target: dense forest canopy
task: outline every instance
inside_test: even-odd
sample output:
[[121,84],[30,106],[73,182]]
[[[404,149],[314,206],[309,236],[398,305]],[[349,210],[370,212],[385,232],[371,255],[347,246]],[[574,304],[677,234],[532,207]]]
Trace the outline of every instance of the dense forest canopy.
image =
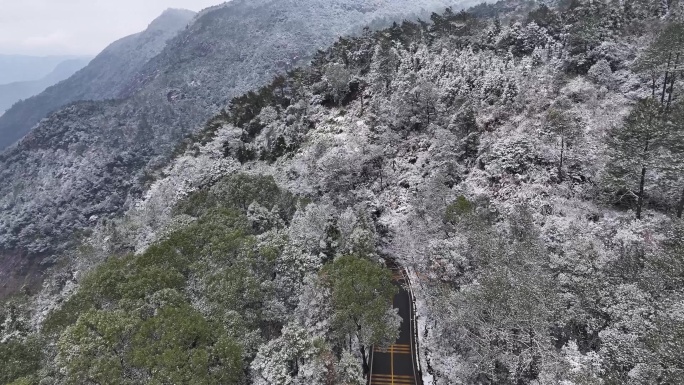
[[564,0],[548,4],[513,0],[431,15],[431,20],[397,23],[386,29],[343,38],[315,55],[310,65],[277,76],[270,84],[237,97],[200,132],[178,145],[173,162],[155,175],[144,198],[122,217],[102,224],[54,270],[41,293],[10,298],[0,310],[0,384],[135,384],[140,383],[275,384],[364,384],[368,372],[367,353],[371,346],[385,346],[396,339],[400,319],[390,300],[396,291],[387,262],[402,264],[411,275],[417,302],[423,375],[435,384],[677,384],[684,376],[684,202],[682,69],[684,65],[684,22],[678,1],[618,1]]

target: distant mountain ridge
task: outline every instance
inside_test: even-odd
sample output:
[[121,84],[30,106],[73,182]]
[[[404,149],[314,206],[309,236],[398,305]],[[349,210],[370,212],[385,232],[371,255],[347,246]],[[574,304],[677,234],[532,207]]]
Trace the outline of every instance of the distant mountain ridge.
[[69,60],[75,60],[86,59],[86,57],[74,56],[39,56],[17,55],[0,54],[0,84],[5,84],[39,80],[49,75],[59,64]]
[[119,98],[122,91],[131,85],[130,79],[152,58],[161,52],[168,41],[189,23],[195,15],[193,11],[169,9],[151,23],[145,31],[121,39],[111,44],[84,68],[66,80],[33,97],[16,104],[0,118],[0,151],[23,137],[33,126],[50,113],[72,102],[83,100],[99,100]]
[[20,100],[28,98],[37,94],[49,87],[59,82],[68,78],[87,65],[90,59],[70,59],[58,64],[56,68],[48,75],[38,80],[15,82],[0,85],[0,111],[4,112],[14,104]]

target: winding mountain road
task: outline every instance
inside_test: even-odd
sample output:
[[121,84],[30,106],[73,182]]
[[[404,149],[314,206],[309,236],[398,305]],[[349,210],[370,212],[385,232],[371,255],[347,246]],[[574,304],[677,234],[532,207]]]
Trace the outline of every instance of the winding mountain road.
[[393,281],[399,290],[393,300],[393,306],[399,310],[399,314],[402,319],[399,338],[387,350],[379,347],[374,347],[371,356],[370,385],[422,385],[415,359],[416,345],[414,331],[415,327],[411,294],[405,288],[408,282],[402,269],[396,268],[394,272]]

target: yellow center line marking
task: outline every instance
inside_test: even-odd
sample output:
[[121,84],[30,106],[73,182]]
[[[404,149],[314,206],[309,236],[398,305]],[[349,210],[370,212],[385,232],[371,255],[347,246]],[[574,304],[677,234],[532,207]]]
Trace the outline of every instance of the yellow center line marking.
[[391,385],[394,385],[394,372],[393,368],[394,360],[394,352],[392,349],[391,354]]
[[394,345],[387,348],[386,349],[380,348],[376,348],[373,350],[374,352],[385,353],[389,353],[393,351],[393,352],[398,353],[405,352],[410,353],[411,351],[410,347],[408,346]]
[[[403,384],[410,383],[408,384],[414,383],[414,380],[411,380],[406,379],[402,380],[395,380],[395,383],[399,384]],[[390,379],[384,379],[374,378],[373,381],[373,383],[384,382],[390,382]]]
[[[394,385],[394,350],[391,350],[390,355],[391,353],[391,385]],[[392,302],[393,302],[393,308],[396,301],[396,295],[395,295]]]

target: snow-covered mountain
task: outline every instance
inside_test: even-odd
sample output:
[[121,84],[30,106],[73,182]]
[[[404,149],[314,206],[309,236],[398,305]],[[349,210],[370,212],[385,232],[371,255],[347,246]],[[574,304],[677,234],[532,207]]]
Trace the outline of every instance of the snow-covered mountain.
[[[513,385],[667,385],[680,383],[684,369],[684,225],[682,221],[684,176],[684,84],[680,67],[684,51],[684,12],[677,2],[574,0],[553,9],[525,0],[508,0],[459,12],[432,14],[427,22],[407,22],[339,41],[314,55],[310,65],[292,71],[238,97],[174,151],[172,158],[156,169],[141,164],[125,125],[112,131],[109,144],[120,150],[123,137],[131,150],[104,167],[89,169],[82,163],[98,163],[105,152],[71,144],[90,137],[75,121],[27,138],[21,145],[58,162],[59,168],[34,168],[41,158],[15,155],[10,160],[33,171],[26,177],[45,208],[65,204],[66,210],[30,207],[20,193],[3,203],[11,223],[38,213],[49,220],[10,229],[5,237],[34,258],[0,260],[0,272],[15,268],[38,269],[52,251],[41,239],[61,240],[50,226],[66,231],[99,199],[118,206],[107,187],[139,168],[151,171],[139,200],[129,193],[124,215],[93,218],[52,267],[40,292],[30,286],[0,307],[0,384],[155,383],[362,385],[368,382],[370,350],[405,355],[409,347],[397,345],[398,318],[392,280],[403,280],[415,297],[415,358],[420,364],[410,375],[402,364],[401,384],[450,384]],[[56,123],[85,110],[106,125],[110,105],[88,102],[53,115]],[[82,179],[66,177],[67,158]],[[86,197],[65,199],[76,190]],[[49,184],[63,181],[60,192]],[[34,214],[13,207],[35,208]],[[384,384],[388,374],[375,375]]]
[[84,68],[72,76],[37,95],[22,101],[13,106],[0,118],[0,150],[4,149],[23,137],[42,119],[52,112],[75,101],[115,99],[120,97],[123,90],[130,90],[131,80],[148,61],[162,51],[168,41],[187,25],[195,15],[193,11],[169,9],[151,23],[145,31],[121,39],[111,44]]
[[[433,9],[443,9],[448,2],[440,0],[411,1],[401,0],[368,2],[364,0],[327,1],[321,0],[263,0],[255,1],[237,0],[204,11],[166,45],[161,52],[137,71],[131,67],[118,77],[105,70],[102,84],[116,81],[106,90],[98,87],[77,95],[90,94],[94,99],[121,96],[120,100],[90,101],[76,103],[54,113],[44,120],[19,143],[0,154],[0,208],[4,211],[0,223],[0,250],[13,250],[12,255],[27,252],[32,255],[45,255],[74,242],[76,233],[85,231],[102,218],[122,212],[143,190],[153,171],[163,165],[182,139],[201,128],[207,119],[227,106],[232,97],[269,81],[273,75],[284,72],[302,64],[341,35],[359,31],[369,23],[415,16]],[[139,40],[158,35],[148,31],[141,35],[118,42],[94,60],[89,67],[105,62],[118,47],[132,44],[147,53],[153,53]],[[77,80],[90,71],[86,68],[67,81],[46,91],[35,99],[58,97],[54,91],[65,85],[81,90],[88,85]],[[32,99],[0,116],[0,123],[13,121]],[[130,80],[124,83],[115,80],[129,76]],[[141,52],[124,50],[131,54]],[[113,72],[121,69],[115,65]]]

